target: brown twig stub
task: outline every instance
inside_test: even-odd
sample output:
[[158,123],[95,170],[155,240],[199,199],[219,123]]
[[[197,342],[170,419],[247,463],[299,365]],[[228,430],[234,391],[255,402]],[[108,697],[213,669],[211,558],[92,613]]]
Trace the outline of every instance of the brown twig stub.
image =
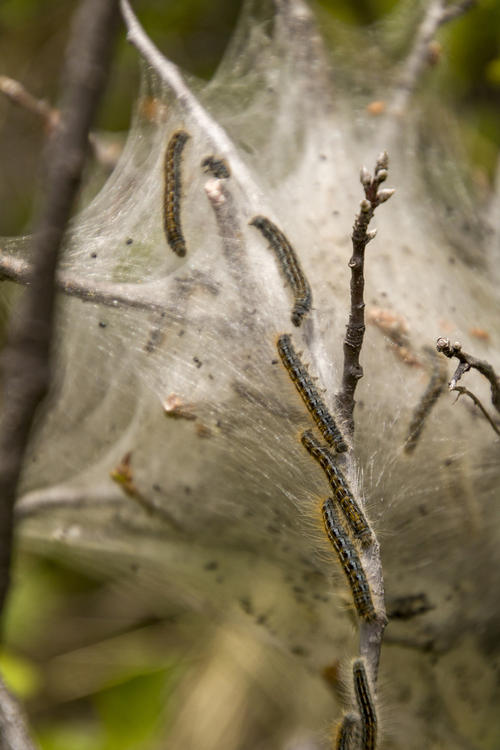
[[366,245],[376,236],[376,230],[369,231],[368,227],[376,208],[394,194],[394,189],[379,189],[382,182],[387,179],[388,159],[387,152],[382,152],[377,160],[373,177],[363,166],[360,177],[366,197],[361,201],[359,213],[354,222],[352,237],[353,253],[349,263],[351,270],[351,281],[350,285],[351,307],[344,343],[344,365],[341,391],[337,395],[336,402],[347,429],[352,436],[354,429],[353,411],[355,405],[354,396],[358,380],[364,375],[359,359],[365,331],[364,300],[364,262]]
[[49,388],[49,359],[54,311],[55,287],[54,281],[59,251],[77,192],[88,148],[88,134],[107,75],[111,54],[111,43],[117,20],[117,0],[84,0],[77,13],[67,53],[64,75],[60,125],[49,142],[45,162],[45,181],[34,240],[34,260],[31,279],[9,333],[3,359],[4,391],[0,441],[0,611],[3,607],[9,584],[13,521],[13,510],[19,478],[35,412]]
[[460,361],[449,383],[449,389],[454,390],[462,376],[471,369],[474,369],[481,373],[489,382],[491,387],[491,397],[493,406],[500,412],[500,378],[496,373],[493,367],[485,360],[480,360],[469,354],[463,351],[461,343],[457,341],[452,344],[448,338],[439,337],[436,342],[437,351],[449,358],[456,358]]

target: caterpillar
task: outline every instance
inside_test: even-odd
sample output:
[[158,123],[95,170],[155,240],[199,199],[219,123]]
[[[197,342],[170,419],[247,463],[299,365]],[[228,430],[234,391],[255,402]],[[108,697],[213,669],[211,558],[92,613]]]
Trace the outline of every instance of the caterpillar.
[[294,349],[289,334],[283,334],[278,338],[277,348],[284,366],[319,429],[327,443],[335,448],[338,453],[346,451],[348,447],[334,420],[320,396],[307,370],[306,366],[302,364]]
[[311,309],[312,297],[311,289],[298,260],[296,253],[288,240],[277,226],[264,216],[256,216],[249,223],[259,229],[274,251],[283,273],[291,288],[295,299],[291,317],[292,323],[299,328],[303,318]]
[[315,438],[309,429],[301,435],[301,442],[309,453],[321,466],[330,484],[334,497],[340,506],[353,533],[363,546],[367,546],[372,543],[373,539],[372,533],[365,516],[355,499],[341,471],[335,464],[333,454]]
[[375,750],[377,742],[377,715],[366,672],[365,664],[363,659],[356,659],[353,664],[353,674],[354,690],[361,719],[361,746],[362,750]]
[[343,717],[338,726],[334,746],[335,750],[351,750],[353,746],[353,742],[356,738],[359,723],[359,719],[354,713],[346,713]]
[[325,530],[328,537],[337,554],[352,591],[354,603],[359,616],[368,623],[376,620],[376,613],[373,603],[369,585],[357,551],[339,522],[336,513],[333,498],[328,498],[323,502],[322,512]]
[[218,159],[211,154],[202,160],[201,165],[205,172],[210,172],[215,177],[219,179],[229,178],[231,174],[229,167],[226,161],[222,159]]
[[168,244],[180,258],[186,255],[186,245],[181,225],[180,215],[181,193],[181,162],[183,149],[190,136],[185,130],[177,130],[171,137],[166,150],[164,164],[164,228]]
[[415,409],[410,423],[407,437],[404,448],[405,453],[411,454],[415,449],[426,420],[437,401],[446,388],[447,378],[447,368],[444,360],[439,360],[435,358],[433,364],[433,370],[430,380]]

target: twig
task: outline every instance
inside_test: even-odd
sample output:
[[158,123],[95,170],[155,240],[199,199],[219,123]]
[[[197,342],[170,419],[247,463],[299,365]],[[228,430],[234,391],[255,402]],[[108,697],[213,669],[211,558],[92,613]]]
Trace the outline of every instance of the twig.
[[36,750],[37,745],[30,736],[27,726],[26,720],[20,707],[15,699],[5,686],[0,677],[0,750]]
[[496,410],[500,412],[500,379],[493,368],[487,361],[478,359],[462,350],[462,345],[458,341],[451,344],[449,339],[443,337],[439,337],[436,342],[437,351],[443,353],[446,357],[451,358],[455,357],[459,360],[459,364],[449,383],[449,391],[454,390],[458,382],[465,373],[472,369],[476,369],[490,382],[492,403]]
[[9,584],[13,526],[13,510],[19,478],[34,416],[49,387],[49,360],[54,312],[55,286],[54,281],[59,251],[79,184],[86,156],[88,134],[107,75],[111,54],[111,44],[117,16],[117,0],[84,0],[79,7],[68,47],[64,75],[60,125],[49,142],[45,158],[45,184],[36,227],[34,260],[29,285],[10,328],[3,363],[3,412],[0,428],[0,609],[2,612]]
[[0,93],[4,94],[11,102],[35,115],[41,119],[46,129],[50,132],[58,125],[60,118],[60,114],[59,110],[52,108],[47,101],[39,99],[34,96],[18,81],[9,77],[1,75],[0,78]]
[[[83,301],[115,308],[131,308],[164,314],[171,310],[177,315],[179,302],[179,288],[186,289],[199,285],[212,294],[216,294],[218,290],[212,279],[198,271],[191,274],[191,278],[187,279],[180,276],[173,276],[169,281],[176,286],[175,291],[169,296],[169,289],[164,279],[141,284],[131,283],[111,283],[93,280],[91,286],[86,282],[62,272],[57,273],[55,280],[56,289],[67,295],[75,297]],[[5,254],[0,249],[0,281],[4,279],[25,285],[29,285],[33,272],[33,266],[22,259]],[[164,302],[175,296],[175,303]]]
[[387,178],[388,160],[387,152],[383,152],[379,157],[376,164],[373,178],[363,166],[360,177],[365,193],[365,199],[361,201],[359,214],[355,218],[352,236],[353,253],[349,263],[351,270],[351,309],[344,342],[344,359],[342,387],[336,398],[336,402],[347,431],[352,435],[354,428],[353,412],[355,404],[354,396],[358,380],[363,376],[363,370],[359,362],[359,358],[365,331],[364,308],[364,262],[365,246],[376,236],[376,230],[368,231],[368,226],[378,205],[389,199],[394,193],[393,189],[379,189],[380,184]]
[[433,370],[428,384],[414,411],[409,427],[408,434],[405,444],[404,450],[407,454],[412,453],[415,449],[427,419],[429,415],[445,388],[447,377],[447,370],[444,362],[434,354]]
[[262,204],[261,192],[244,163],[239,156],[237,150],[226,132],[211,116],[200,103],[185,83],[177,66],[163,56],[144,31],[133,11],[128,0],[120,0],[121,11],[127,28],[127,38],[154,70],[163,82],[171,88],[176,96],[176,102],[196,123],[201,132],[205,135],[215,151],[228,161],[233,176],[239,183],[246,196],[249,213],[255,213]]
[[500,430],[492,418],[485,409],[479,399],[470,391],[466,387],[456,386],[450,390],[458,392],[457,398],[455,402],[459,399],[461,395],[467,395],[479,408],[492,427],[496,434],[500,436]]
[[[12,103],[18,106],[40,118],[47,132],[52,133],[60,122],[60,110],[51,106],[46,100],[39,99],[32,94],[18,81],[6,76],[0,76],[0,93],[4,94]],[[119,142],[107,143],[98,133],[89,133],[88,140],[93,156],[98,163],[109,169],[114,168],[121,149]]]
[[70,488],[63,486],[48,487],[43,489],[29,492],[18,499],[14,509],[16,524],[41,513],[45,513],[62,508],[68,508],[80,510],[96,505],[102,508],[106,506],[118,506],[123,505],[123,496],[117,487],[110,482],[94,487],[90,491],[88,486],[82,487]]
[[476,0],[463,0],[452,5],[445,5],[444,0],[431,0],[428,5],[423,19],[418,30],[413,47],[406,60],[403,72],[398,83],[395,87],[392,102],[388,108],[389,116],[398,118],[406,111],[409,99],[415,90],[422,72],[428,63],[428,55],[429,45],[432,41],[439,27],[461,15],[476,4]]

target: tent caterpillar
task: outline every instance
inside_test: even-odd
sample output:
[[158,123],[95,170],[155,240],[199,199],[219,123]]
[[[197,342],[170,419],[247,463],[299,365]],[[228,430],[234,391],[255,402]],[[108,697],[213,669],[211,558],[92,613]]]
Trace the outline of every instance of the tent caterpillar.
[[359,718],[353,713],[346,713],[343,717],[337,728],[334,746],[335,750],[351,750],[352,744],[356,737],[359,725]]
[[277,348],[283,363],[290,377],[327,443],[335,448],[336,452],[343,452],[347,450],[347,446],[341,433],[318,392],[307,370],[306,366],[302,364],[294,349],[289,334],[283,334],[278,338]]
[[177,130],[172,136],[169,141],[165,155],[164,166],[164,228],[168,244],[180,258],[186,255],[186,245],[180,221],[181,187],[181,167],[182,153],[185,145],[190,136],[185,130]]
[[376,614],[369,585],[357,551],[339,522],[336,513],[333,498],[328,498],[323,503],[322,512],[325,529],[328,537],[337,554],[351,588],[355,607],[360,617],[365,621],[370,622],[376,620]]
[[309,453],[321,466],[330,484],[334,497],[338,502],[355,537],[360,540],[362,546],[367,546],[373,542],[372,533],[365,516],[355,499],[340,469],[335,465],[334,457],[330,451],[319,443],[310,430],[306,430],[301,437],[301,442]]
[[377,738],[377,715],[366,672],[365,663],[363,659],[356,659],[353,664],[353,672],[354,690],[361,718],[361,730],[362,728],[361,746],[362,750],[375,750]]
[[205,172],[210,173],[216,178],[221,179],[226,179],[230,177],[231,173],[227,162],[223,159],[218,159],[212,155],[206,157],[202,160],[201,165]]
[[296,253],[285,235],[279,230],[277,226],[264,216],[256,216],[249,223],[259,229],[274,251],[283,273],[291,288],[295,299],[291,317],[292,322],[297,327],[301,325],[302,319],[311,309],[312,299],[311,289],[298,260]]

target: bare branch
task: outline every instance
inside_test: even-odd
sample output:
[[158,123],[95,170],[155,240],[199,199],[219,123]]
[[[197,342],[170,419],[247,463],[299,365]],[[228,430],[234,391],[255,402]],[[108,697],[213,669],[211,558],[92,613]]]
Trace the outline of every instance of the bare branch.
[[24,295],[19,310],[10,327],[3,363],[4,376],[3,411],[0,436],[0,612],[3,607],[9,584],[13,525],[13,509],[24,456],[34,416],[49,387],[49,359],[54,311],[55,289],[54,281],[59,252],[65,229],[79,185],[87,151],[88,134],[107,75],[112,39],[117,17],[117,0],[83,0],[75,18],[65,64],[60,125],[49,142],[45,158],[45,182],[35,236],[35,258],[27,291]]
[[[0,76],[0,93],[4,94],[11,102],[38,117],[49,134],[53,132],[60,121],[60,110],[53,107],[45,100],[37,98],[32,94],[17,80],[4,76]],[[108,142],[96,133],[89,133],[88,139],[92,154],[97,162],[108,169],[114,168],[121,150],[121,145],[118,141]]]
[[128,0],[120,0],[121,11],[128,31],[127,37],[164,83],[172,89],[176,96],[176,100],[186,114],[190,116],[205,135],[215,151],[228,161],[232,173],[246,194],[249,212],[256,212],[262,202],[261,192],[224,129],[216,122],[200,103],[185,83],[177,66],[163,56],[144,31],[133,11]]
[[384,151],[377,160],[373,177],[363,166],[360,177],[366,197],[360,204],[360,212],[356,217],[352,235],[353,253],[349,263],[351,270],[351,309],[344,342],[344,361],[342,387],[336,398],[336,402],[347,431],[352,435],[354,430],[353,410],[355,405],[354,396],[358,380],[363,376],[363,370],[359,362],[359,357],[363,341],[365,329],[364,308],[364,256],[366,245],[376,236],[376,230],[368,231],[368,226],[378,205],[389,199],[395,191],[391,189],[379,189],[381,183],[387,179],[388,157]]
[[59,122],[60,118],[60,112],[56,109],[52,108],[47,101],[39,99],[32,94],[17,80],[2,75],[0,78],[0,93],[4,94],[11,102],[40,118],[49,132],[53,130]]
[[490,383],[491,387],[491,397],[493,406],[500,412],[500,379],[493,368],[487,361],[478,359],[462,350],[461,342],[456,342],[452,345],[449,339],[442,337],[438,337],[436,344],[437,351],[443,353],[446,357],[451,358],[455,357],[459,360],[459,364],[449,383],[449,389],[454,390],[458,382],[464,374],[471,369],[475,369],[481,373]]
[[30,736],[27,726],[26,720],[20,707],[15,699],[5,686],[0,677],[0,750],[36,750],[37,746]]
[[[76,297],[82,300],[113,307],[128,307],[142,309],[148,311],[164,311],[165,289],[159,290],[154,282],[150,284],[105,283],[93,279],[92,286],[79,279],[72,277],[65,273],[57,273],[55,283],[57,289],[67,295]],[[25,285],[29,285],[33,274],[33,266],[27,262],[19,258],[5,254],[0,249],[0,279],[4,279]]]
[[452,390],[458,392],[457,398],[455,402],[459,399],[461,395],[467,395],[479,408],[492,427],[496,434],[500,436],[500,429],[485,409],[479,399],[470,391],[466,387],[456,386]]
[[443,0],[431,0],[428,5],[423,19],[418,29],[413,47],[406,60],[402,74],[399,81],[394,90],[392,102],[388,108],[388,114],[393,117],[399,117],[407,110],[409,100],[416,88],[423,71],[427,67],[429,59],[429,48],[439,27],[461,15],[476,4],[476,0],[463,0],[452,5],[446,5]]

